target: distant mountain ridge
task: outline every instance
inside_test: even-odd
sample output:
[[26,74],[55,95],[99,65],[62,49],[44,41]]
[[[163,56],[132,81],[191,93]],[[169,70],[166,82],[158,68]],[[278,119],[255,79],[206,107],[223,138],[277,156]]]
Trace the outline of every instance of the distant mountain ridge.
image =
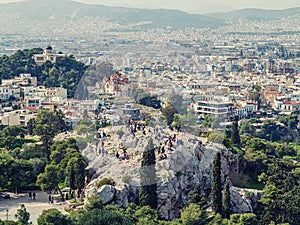
[[224,20],[235,20],[239,19],[256,20],[275,20],[290,16],[300,15],[300,7],[294,7],[296,8],[291,8],[280,10],[269,10],[254,8],[248,8],[226,12],[222,13],[222,12],[218,13],[214,13],[206,14],[208,16]]
[[155,27],[166,27],[168,26],[177,28],[188,27],[217,27],[223,25],[224,23],[222,19],[214,18],[204,15],[190,14],[178,10],[162,9],[141,9],[121,7],[113,7],[101,5],[90,5],[68,0],[30,0],[22,2],[1,4],[0,11],[0,16],[8,13],[17,15],[21,18],[26,18],[34,20],[43,20],[41,21],[52,19],[52,20],[59,19],[57,20],[66,19],[75,19],[87,16],[92,17],[99,17],[107,19],[108,21],[115,22],[125,25],[129,24],[148,23],[142,26]]
[[113,23],[118,23],[125,26],[134,24],[138,27],[147,28],[162,28],[166,27],[179,28],[194,27],[198,28],[207,27],[215,28],[225,25],[228,20],[246,19],[249,20],[274,20],[289,16],[298,15],[300,16],[300,7],[281,10],[247,9],[236,10],[224,13],[212,13],[203,15],[195,14],[190,14],[179,10],[163,9],[144,9],[121,7],[115,7],[100,5],[93,5],[85,4],[69,0],[27,0],[27,1],[11,3],[0,4],[0,16],[4,17],[9,14],[16,22],[19,19],[27,19],[37,21],[49,21],[74,20],[87,17],[93,17],[107,20]]

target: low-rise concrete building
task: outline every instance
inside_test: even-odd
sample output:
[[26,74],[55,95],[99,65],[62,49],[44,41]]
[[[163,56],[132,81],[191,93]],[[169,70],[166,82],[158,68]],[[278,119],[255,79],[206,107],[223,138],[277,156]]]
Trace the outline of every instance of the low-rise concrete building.
[[35,117],[35,114],[27,110],[14,110],[16,111],[5,112],[1,112],[0,115],[0,120],[2,125],[7,126],[27,126],[27,124],[29,121],[31,119]]
[[234,113],[234,107],[233,103],[229,102],[208,101],[199,101],[195,104],[194,105],[194,109],[197,114],[201,116],[210,115],[220,116],[220,117],[224,118],[232,116]]

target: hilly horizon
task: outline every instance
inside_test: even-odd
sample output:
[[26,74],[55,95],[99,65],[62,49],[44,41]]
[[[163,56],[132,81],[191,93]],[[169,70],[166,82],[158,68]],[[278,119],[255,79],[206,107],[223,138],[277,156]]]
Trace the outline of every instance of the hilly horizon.
[[299,15],[300,17],[300,7],[292,7],[294,8],[290,8],[278,10],[265,9],[255,8],[247,8],[235,10],[228,12],[221,12],[205,14],[205,15],[224,20],[235,20],[239,19],[256,20],[277,20],[285,17]]
[[230,21],[239,19],[254,20],[275,20],[289,16],[300,15],[300,7],[292,8],[281,10],[269,10],[252,8],[235,10],[229,12],[225,12],[205,14],[191,14],[183,11],[170,9],[147,9],[123,7],[107,6],[99,4],[86,4],[77,2],[70,0],[26,0],[28,1],[1,4],[0,11],[0,15],[5,18],[9,15],[12,21],[28,19],[32,21],[41,21],[45,22],[50,21],[56,21],[75,20],[89,17],[104,20],[126,26],[131,25],[142,28],[162,28],[169,27],[177,29],[189,27],[202,28],[214,28],[222,26],[226,24],[226,21]]
[[89,17],[97,17],[106,19],[111,22],[116,22],[124,25],[142,23],[146,22],[148,27],[168,27],[168,26],[177,28],[188,27],[217,27],[223,25],[223,19],[213,18],[208,16],[195,14],[189,14],[180,10],[162,9],[143,9],[123,7],[116,7],[101,5],[100,4],[94,5],[85,4],[68,0],[30,0],[22,2],[10,3],[1,4],[0,15],[11,14],[17,15],[21,18],[25,18],[33,20],[46,20],[78,19],[88,16]]

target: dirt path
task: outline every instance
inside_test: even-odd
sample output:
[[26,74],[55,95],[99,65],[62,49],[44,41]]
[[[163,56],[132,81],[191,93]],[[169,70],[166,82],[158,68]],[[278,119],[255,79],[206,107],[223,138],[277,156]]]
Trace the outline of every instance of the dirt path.
[[[8,215],[8,219],[11,220],[16,220],[15,215],[21,204],[25,205],[26,209],[30,214],[30,221],[32,221],[34,225],[38,224],[37,223],[37,219],[44,209],[56,208],[60,211],[65,214],[64,206],[62,205],[56,204],[50,205],[48,202],[48,194],[44,192],[38,191],[36,193],[36,200],[28,200],[28,194],[22,194],[18,196],[16,196],[12,195],[12,198],[8,199],[6,199],[0,198],[0,219],[2,220],[6,220]],[[8,209],[8,213],[7,212]]]

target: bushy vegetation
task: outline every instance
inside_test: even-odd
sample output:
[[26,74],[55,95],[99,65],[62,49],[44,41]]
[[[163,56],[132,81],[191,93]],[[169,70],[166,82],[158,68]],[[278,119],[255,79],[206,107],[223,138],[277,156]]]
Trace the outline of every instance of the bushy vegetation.
[[[254,214],[236,215],[229,215],[225,212],[227,219],[220,220],[217,224],[260,224],[264,225],[275,224],[287,224],[294,225],[299,224],[299,216],[300,214],[298,205],[300,189],[299,182],[299,171],[300,167],[299,160],[300,156],[299,137],[300,128],[298,127],[299,121],[297,116],[291,116],[281,116],[276,120],[266,120],[262,122],[257,119],[251,119],[238,125],[236,121],[233,121],[231,128],[225,127],[216,131],[210,131],[208,134],[208,140],[214,142],[223,144],[234,153],[239,155],[239,172],[230,180],[234,185],[239,187],[260,189],[264,191],[258,207]],[[210,117],[206,117],[202,122],[203,126],[211,128],[214,120]],[[212,196],[213,210],[219,213],[221,207],[215,207],[214,202],[216,205],[214,191]],[[255,124],[259,124],[260,129],[256,129]],[[224,198],[223,200],[223,210],[224,208]],[[219,206],[221,202],[217,201]]]
[[[0,188],[3,190],[10,190],[16,192],[20,189],[34,188],[38,188],[37,184],[44,190],[53,190],[60,187],[57,184],[65,182],[66,177],[68,181],[67,185],[74,189],[78,190],[82,189],[86,174],[85,168],[88,164],[79,151],[75,140],[71,139],[64,141],[53,142],[53,139],[55,135],[67,129],[62,113],[59,111],[49,112],[51,111],[39,111],[37,116],[32,122],[32,130],[22,128],[13,126],[9,127],[4,127],[0,132],[1,153],[0,154]],[[30,133],[38,135],[37,138],[25,138],[25,135]]]
[[110,185],[114,186],[115,185],[115,181],[111,178],[104,178],[99,181],[97,187],[98,185],[98,189],[99,188],[105,185]]

